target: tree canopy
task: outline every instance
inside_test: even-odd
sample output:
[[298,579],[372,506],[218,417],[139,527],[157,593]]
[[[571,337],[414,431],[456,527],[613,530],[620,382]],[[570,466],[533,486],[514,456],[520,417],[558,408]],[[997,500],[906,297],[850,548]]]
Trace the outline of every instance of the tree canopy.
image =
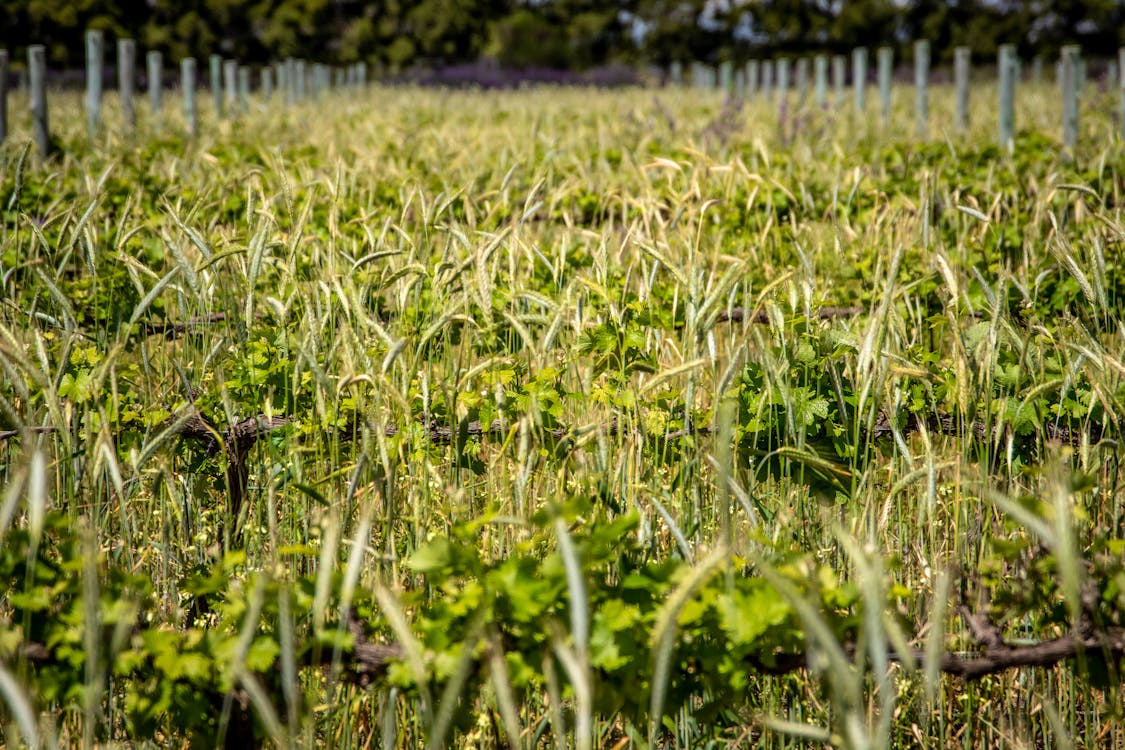
[[105,30],[111,37],[131,37],[146,49],[159,49],[172,59],[218,53],[253,64],[294,55],[338,64],[363,60],[396,68],[413,65],[438,66],[491,58],[506,66],[583,69],[612,62],[667,64],[673,60],[715,62],[781,53],[842,52],[856,46],[894,45],[906,50],[913,39],[930,39],[937,59],[951,55],[953,46],[965,43],[981,60],[994,55],[998,44],[1015,43],[1022,55],[1054,55],[1062,44],[1079,43],[1090,56],[1110,56],[1125,42],[1125,4],[1112,0],[911,0],[633,0],[7,0],[0,44],[17,53],[31,43],[46,44],[51,65],[80,67],[84,57],[83,34],[89,28]]

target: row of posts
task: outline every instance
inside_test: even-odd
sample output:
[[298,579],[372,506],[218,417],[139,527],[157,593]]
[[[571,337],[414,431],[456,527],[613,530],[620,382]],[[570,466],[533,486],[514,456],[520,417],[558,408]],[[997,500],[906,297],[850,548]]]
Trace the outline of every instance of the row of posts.
[[[791,74],[799,100],[804,104],[809,94],[809,58],[750,60],[739,70],[728,62],[715,69],[698,64],[692,66],[692,85],[701,88],[719,88],[736,96],[774,98],[784,101],[791,87]],[[1062,47],[1056,75],[1063,106],[1063,140],[1065,148],[1074,149],[1078,136],[1078,101],[1086,79],[1086,64],[1077,45]],[[999,47],[997,56],[998,90],[998,140],[1003,147],[1011,149],[1014,145],[1016,84],[1020,77],[1021,64],[1014,45],[1006,44]],[[847,98],[847,56],[821,54],[812,58],[812,82],[816,105],[822,109],[828,106],[829,64],[836,107],[843,107]],[[914,43],[914,75],[916,128],[919,137],[926,137],[929,126],[930,45],[928,41],[920,40]],[[968,46],[954,49],[955,120],[958,131],[968,129],[971,56]],[[891,115],[891,91],[894,68],[894,50],[889,47],[878,48],[876,77],[884,126],[889,124]],[[869,57],[868,48],[854,49],[851,57],[854,104],[856,112],[865,113]],[[1108,71],[1109,85],[1119,87],[1121,136],[1125,139],[1125,48],[1120,48],[1117,62],[1111,62]],[[672,84],[683,84],[683,65],[673,62],[670,72]],[[1041,81],[1042,61],[1037,57],[1032,64],[1032,81]]]
[[[325,64],[309,64],[301,59],[289,58],[260,69],[258,84],[261,95],[268,100],[276,92],[283,92],[287,103],[301,102],[308,96],[316,97],[331,88],[358,90],[367,86],[367,66],[361,62],[336,70]],[[248,111],[252,72],[250,68],[216,54],[209,57],[210,88],[214,110],[220,116]],[[43,45],[31,45],[28,49],[28,85],[30,92],[33,140],[40,155],[46,155],[50,149],[50,142],[46,88],[46,53]],[[105,65],[104,34],[92,29],[86,33],[86,88],[85,101],[89,134],[94,137],[101,129],[101,111]],[[136,43],[130,39],[118,39],[117,44],[117,87],[124,126],[128,132],[136,128]],[[180,77],[185,118],[189,132],[195,136],[199,129],[199,112],[197,96],[199,77],[196,58],[188,57],[180,60]],[[163,104],[163,55],[158,51],[149,51],[145,59],[150,107],[154,117],[159,117]],[[0,144],[7,138],[8,51],[0,49]]]
[[[355,89],[366,87],[366,64],[359,63],[334,71],[328,66],[291,58],[260,69],[259,90],[267,100],[275,90],[284,91],[287,103],[303,101],[307,90],[313,97],[331,87]],[[738,72],[727,62],[716,72],[699,64],[693,67],[695,86],[717,86],[740,95],[786,96],[790,87],[790,59],[751,60]],[[252,70],[220,55],[210,55],[210,86],[215,112],[231,114],[248,109]],[[1078,99],[1085,82],[1085,65],[1078,46],[1063,47],[1056,73],[1063,105],[1063,140],[1065,148],[1074,149],[1078,136]],[[998,52],[998,136],[1001,146],[1011,149],[1014,141],[1016,87],[1021,67],[1014,45],[1001,45]],[[29,79],[34,140],[41,155],[49,152],[45,49],[39,44],[28,49]],[[85,100],[91,137],[100,130],[105,41],[102,32],[91,30],[86,35],[87,83]],[[122,39],[117,42],[118,89],[125,128],[132,130],[136,125],[135,83],[136,49],[134,40]],[[915,115],[919,137],[927,136],[929,119],[930,44],[923,39],[914,44]],[[969,123],[970,53],[966,46],[954,50],[954,72],[957,129],[964,131]],[[196,93],[199,78],[195,58],[182,58],[180,68],[185,117],[190,134],[198,133],[199,117]],[[877,49],[877,80],[884,125],[890,121],[894,51],[889,46]],[[865,112],[868,75],[868,49],[855,48],[851,59],[855,110]],[[163,64],[161,52],[151,50],[146,57],[148,89],[152,112],[158,117],[162,106]],[[829,56],[821,54],[812,59],[816,105],[827,108]],[[0,49],[0,143],[7,137],[8,52]],[[1108,77],[1120,90],[1120,128],[1125,139],[1125,48],[1121,49]],[[842,106],[846,98],[847,57],[838,55],[831,58],[832,80],[837,106]],[[800,58],[793,65],[797,92],[802,101],[808,96],[809,58]],[[682,83],[682,66],[673,63],[671,77],[674,83]],[[1041,60],[1033,61],[1033,81],[1041,77]]]

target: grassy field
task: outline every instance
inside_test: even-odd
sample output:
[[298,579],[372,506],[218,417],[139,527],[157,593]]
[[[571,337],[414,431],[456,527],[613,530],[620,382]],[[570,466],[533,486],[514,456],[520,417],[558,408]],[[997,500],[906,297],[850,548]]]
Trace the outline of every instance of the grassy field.
[[[144,113],[136,136],[88,138],[78,95],[51,97],[59,155],[42,164],[26,149],[26,116],[0,151],[0,586],[0,675],[5,739],[71,746],[270,743],[343,747],[1125,747],[1119,661],[1125,639],[1125,497],[1117,451],[1124,400],[1125,154],[1111,96],[1087,90],[1077,154],[1062,153],[1060,103],[1054,87],[1021,87],[1013,153],[996,148],[995,87],[975,88],[970,132],[954,132],[952,90],[934,89],[928,137],[915,135],[912,89],[898,89],[892,126],[882,126],[871,91],[864,116],[758,102],[736,107],[716,93],[685,90],[450,92],[379,88],[283,110],[279,103],[221,123],[204,113],[201,137],[188,141],[171,107],[160,130]],[[955,665],[1069,638],[1085,643],[1077,659],[959,678]]]

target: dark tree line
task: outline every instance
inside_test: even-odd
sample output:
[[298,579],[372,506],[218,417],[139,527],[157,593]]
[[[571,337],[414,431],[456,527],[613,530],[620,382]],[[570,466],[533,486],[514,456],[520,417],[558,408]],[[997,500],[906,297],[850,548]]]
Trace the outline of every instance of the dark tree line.
[[110,37],[133,37],[145,49],[159,49],[172,59],[218,53],[247,62],[264,62],[292,55],[340,64],[362,60],[398,68],[414,65],[437,66],[489,58],[505,66],[582,69],[613,62],[666,64],[674,60],[716,62],[771,54],[847,50],[856,46],[896,45],[908,56],[911,39],[928,38],[939,61],[958,44],[969,45],[980,60],[991,57],[1000,43],[1016,43],[1022,55],[1054,55],[1062,44],[1079,43],[1090,56],[1111,56],[1125,41],[1125,4],[1119,0],[873,0],[478,0],[5,0],[0,22],[0,44],[18,55],[30,43],[46,44],[51,65],[77,67],[83,63],[83,33],[87,28],[104,29]]

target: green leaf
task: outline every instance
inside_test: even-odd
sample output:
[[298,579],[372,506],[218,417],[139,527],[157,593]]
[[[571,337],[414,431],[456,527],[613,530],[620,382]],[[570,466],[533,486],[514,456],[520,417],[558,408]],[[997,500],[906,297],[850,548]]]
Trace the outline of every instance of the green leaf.
[[737,591],[723,601],[720,608],[723,628],[734,643],[741,645],[750,645],[771,628],[783,624],[792,612],[790,605],[773,587],[761,582],[757,582],[749,592]]

